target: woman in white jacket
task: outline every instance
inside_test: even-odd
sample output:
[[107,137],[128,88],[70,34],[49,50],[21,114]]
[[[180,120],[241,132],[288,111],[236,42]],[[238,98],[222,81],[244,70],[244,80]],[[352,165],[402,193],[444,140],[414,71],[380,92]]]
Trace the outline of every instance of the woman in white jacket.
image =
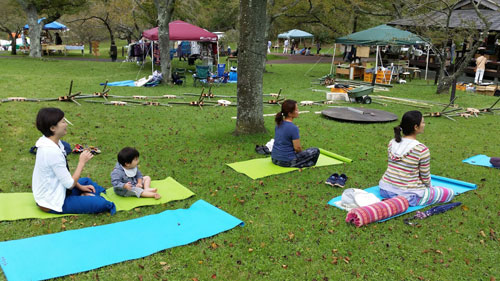
[[67,132],[67,124],[64,116],[64,112],[57,108],[42,108],[38,113],[36,121],[37,128],[43,135],[36,143],[37,150],[36,159],[32,180],[32,188],[35,201],[41,210],[52,213],[98,213],[108,211],[113,214],[117,211],[113,202],[108,201],[99,195],[101,192],[105,192],[105,189],[94,182],[89,178],[79,178],[85,165],[93,156],[89,151],[82,152],[75,172],[71,175],[67,163],[65,150],[60,140]]

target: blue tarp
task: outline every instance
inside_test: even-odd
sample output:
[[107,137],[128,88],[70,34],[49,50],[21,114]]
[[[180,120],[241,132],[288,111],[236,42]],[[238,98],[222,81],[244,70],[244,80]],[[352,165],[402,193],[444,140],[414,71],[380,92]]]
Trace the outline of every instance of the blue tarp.
[[141,258],[169,248],[188,244],[203,238],[209,237],[244,224],[241,220],[202,200],[198,200],[188,209],[168,210],[158,214],[145,216],[140,218],[110,224],[67,231],[24,239],[0,242],[0,265],[8,281],[41,280],[53,278],[86,271],[129,260]]

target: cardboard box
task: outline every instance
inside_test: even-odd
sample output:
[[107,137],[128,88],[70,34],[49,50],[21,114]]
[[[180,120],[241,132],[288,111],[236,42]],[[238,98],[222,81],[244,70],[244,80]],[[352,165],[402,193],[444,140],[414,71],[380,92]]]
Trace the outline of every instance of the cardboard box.
[[497,88],[497,86],[493,85],[489,85],[487,86],[476,86],[476,92],[479,94],[491,96],[493,96]]
[[368,46],[358,46],[356,49],[356,56],[362,58],[368,58],[369,56],[370,51],[370,47]]

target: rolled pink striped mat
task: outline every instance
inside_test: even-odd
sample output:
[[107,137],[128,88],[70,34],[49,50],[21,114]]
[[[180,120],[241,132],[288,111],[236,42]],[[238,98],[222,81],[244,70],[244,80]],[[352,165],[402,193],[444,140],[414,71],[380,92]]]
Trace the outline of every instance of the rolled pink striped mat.
[[346,217],[346,222],[351,223],[358,227],[374,222],[391,217],[398,214],[405,212],[409,206],[409,202],[405,197],[401,196],[396,197],[379,202],[366,206],[353,209],[349,211]]

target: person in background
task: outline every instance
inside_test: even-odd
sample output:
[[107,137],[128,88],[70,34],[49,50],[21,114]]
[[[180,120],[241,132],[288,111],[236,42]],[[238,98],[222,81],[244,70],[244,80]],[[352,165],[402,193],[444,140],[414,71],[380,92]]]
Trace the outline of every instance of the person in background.
[[59,33],[56,32],[55,35],[55,44],[58,45],[62,45],[62,39],[59,34]]
[[484,55],[484,50],[479,50],[479,52],[480,56],[476,59],[476,70],[474,83],[479,85],[482,84],[482,80],[484,75],[485,68],[486,62],[487,64],[487,59]]

